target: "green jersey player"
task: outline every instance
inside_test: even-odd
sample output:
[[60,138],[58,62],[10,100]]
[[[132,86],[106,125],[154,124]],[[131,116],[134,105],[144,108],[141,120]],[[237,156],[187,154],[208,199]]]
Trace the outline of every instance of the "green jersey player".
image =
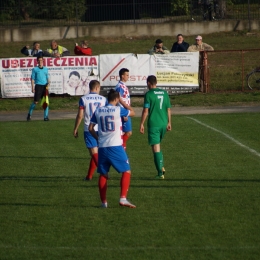
[[154,161],[158,174],[156,175],[156,179],[164,179],[164,172],[165,172],[163,160],[163,155],[160,148],[160,144],[166,132],[171,130],[171,109],[170,100],[167,92],[161,89],[157,88],[157,80],[155,76],[152,75],[147,77],[147,84],[149,91],[145,94],[144,101],[144,105],[142,113],[141,121],[140,126],[140,132],[144,135],[144,124],[148,115],[148,120],[147,124],[148,130],[148,141],[149,145],[151,145],[154,157]]

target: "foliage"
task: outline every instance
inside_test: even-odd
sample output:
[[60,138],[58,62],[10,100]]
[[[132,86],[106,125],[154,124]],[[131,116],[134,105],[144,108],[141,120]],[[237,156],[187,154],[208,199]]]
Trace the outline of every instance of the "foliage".
[[48,17],[50,19],[64,19],[68,20],[75,19],[77,13],[77,17],[81,17],[84,15],[87,8],[84,0],[64,0],[48,1],[44,1],[39,4],[39,3],[33,0],[22,0],[18,2],[13,0],[9,1],[4,0],[1,4],[1,9],[0,18],[3,22],[6,19],[11,20],[24,19],[26,20],[30,18],[44,18]]
[[189,11],[190,5],[190,1],[188,0],[171,0],[171,13],[175,15],[187,15]]

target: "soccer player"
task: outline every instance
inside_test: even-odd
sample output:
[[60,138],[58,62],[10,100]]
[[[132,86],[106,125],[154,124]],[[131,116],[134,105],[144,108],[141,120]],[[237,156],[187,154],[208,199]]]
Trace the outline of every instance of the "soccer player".
[[[31,83],[32,93],[34,93],[34,101],[30,106],[29,111],[27,117],[27,121],[30,121],[33,110],[45,93],[46,89],[48,89],[50,81],[49,82],[48,68],[43,66],[43,59],[42,55],[37,57],[38,66],[34,67],[32,70],[31,79]],[[47,106],[44,110],[44,121],[49,121],[48,115],[49,107]]]
[[158,174],[156,175],[156,179],[164,179],[164,174],[165,172],[163,159],[163,155],[161,151],[160,144],[166,132],[171,130],[171,119],[170,100],[167,92],[161,89],[157,88],[157,80],[154,75],[150,75],[147,79],[147,84],[149,91],[145,95],[144,100],[144,104],[141,118],[140,127],[140,133],[144,134],[144,124],[148,115],[148,120],[147,124],[148,130],[148,142],[151,146],[154,157],[154,161]]
[[[120,96],[119,102],[121,106],[126,108],[127,109],[131,108],[130,107],[130,94],[128,88],[125,83],[128,81],[129,77],[129,70],[126,68],[122,68],[119,72],[120,81],[118,83],[115,88],[116,91],[119,92]],[[122,117],[122,125],[123,137],[122,135],[123,141],[123,146],[126,151],[126,145],[127,141],[132,134],[132,130],[131,117],[125,118],[127,117]]]
[[[106,105],[107,101],[104,96],[99,95],[100,91],[100,82],[96,80],[92,80],[89,84],[90,93],[81,97],[79,101],[79,105],[78,112],[76,117],[74,129],[73,134],[76,139],[78,136],[78,129],[84,116],[84,138],[87,149],[88,148],[91,158],[87,175],[86,174],[85,180],[91,180],[96,169],[98,164],[98,144],[96,139],[90,134],[88,129],[91,117],[98,107],[102,107],[102,106]],[[94,129],[97,131],[97,128]]]
[[[111,89],[108,94],[108,105],[97,109],[91,119],[89,127],[90,132],[98,141],[99,146],[98,149],[98,167],[97,171],[100,175],[99,180],[99,190],[102,207],[107,208],[107,198],[106,198],[108,174],[110,167],[113,166],[117,172],[122,173],[121,182],[121,190],[119,204],[126,207],[135,208],[136,206],[130,203],[127,199],[127,195],[130,184],[131,172],[127,155],[122,145],[122,137],[121,133],[122,125],[121,117],[135,116],[134,110],[128,106],[129,110],[117,105],[120,99],[119,93],[113,89]],[[95,131],[94,126],[98,123],[98,136]]]

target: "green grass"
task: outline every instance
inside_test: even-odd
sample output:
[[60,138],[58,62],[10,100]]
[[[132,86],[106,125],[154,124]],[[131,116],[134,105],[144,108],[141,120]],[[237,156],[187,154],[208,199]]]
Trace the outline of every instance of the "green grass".
[[[260,213],[260,179],[259,175],[260,161],[260,141],[259,137],[260,113],[251,114],[193,115],[191,117],[222,132],[217,132],[198,123],[186,116],[173,116],[172,121],[173,130],[167,133],[162,144],[166,170],[166,179],[162,181],[154,180],[155,172],[151,150],[147,143],[147,135],[138,134],[139,118],[133,119],[133,134],[128,143],[128,152],[132,169],[132,179],[128,197],[138,207],[134,209],[120,208],[118,204],[120,176],[112,169],[108,187],[108,209],[99,209],[100,205],[96,174],[91,182],[83,182],[89,162],[89,156],[82,138],[74,139],[72,132],[74,124],[73,120],[18,122],[2,122],[0,126],[0,163],[1,167],[0,180],[0,243],[1,259],[166,259],[259,259],[260,255],[259,221]],[[240,146],[222,134],[227,134],[246,147]],[[250,152],[247,147],[256,150],[257,154]]]

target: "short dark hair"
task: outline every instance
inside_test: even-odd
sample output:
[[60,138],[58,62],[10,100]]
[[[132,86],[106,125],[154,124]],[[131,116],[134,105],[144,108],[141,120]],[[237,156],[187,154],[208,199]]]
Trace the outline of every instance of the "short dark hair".
[[158,39],[154,42],[157,44],[163,43],[164,42],[160,39]]
[[43,60],[43,56],[42,55],[38,55],[37,58],[37,62],[41,57]]
[[157,84],[157,80],[156,76],[152,75],[151,75],[147,77],[147,84],[149,81],[150,84],[155,85]]
[[114,101],[115,99],[120,97],[119,94],[119,92],[115,91],[117,90],[111,89],[110,90],[108,93],[108,102]]
[[72,71],[69,75],[69,79],[72,75],[79,77],[77,78],[80,78],[80,74],[76,71]]
[[91,80],[89,84],[89,89],[91,90],[95,89],[96,86],[101,84],[100,83],[100,82],[96,80]]
[[177,37],[182,36],[183,38],[183,34],[178,34]]
[[121,80],[121,76],[124,75],[125,72],[129,72],[130,71],[126,68],[121,68],[119,71],[119,75]]

